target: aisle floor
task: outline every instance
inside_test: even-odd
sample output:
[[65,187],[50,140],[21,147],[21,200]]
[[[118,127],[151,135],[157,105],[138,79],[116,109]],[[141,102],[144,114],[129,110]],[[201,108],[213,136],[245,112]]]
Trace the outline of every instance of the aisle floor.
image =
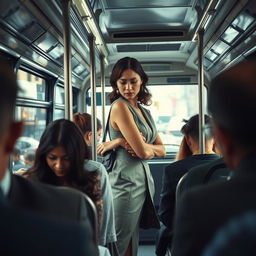
[[140,245],[139,248],[138,252],[138,256],[155,256],[155,245]]

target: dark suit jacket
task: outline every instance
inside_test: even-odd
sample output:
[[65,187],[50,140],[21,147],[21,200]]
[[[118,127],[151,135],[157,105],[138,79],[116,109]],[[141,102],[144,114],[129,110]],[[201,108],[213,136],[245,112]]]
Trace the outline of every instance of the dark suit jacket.
[[[171,244],[172,240],[173,226],[173,222],[175,209],[176,195],[176,188],[179,181],[182,176],[195,166],[210,162],[214,160],[219,159],[219,156],[215,154],[198,154],[179,161],[174,162],[167,166],[165,169],[162,181],[162,189],[160,197],[159,214],[160,219],[164,225],[161,230],[161,232],[159,235],[159,239],[156,240],[156,254],[160,256],[161,255],[165,255],[167,248]],[[163,229],[166,228],[166,230]]]
[[14,208],[7,205],[1,205],[0,201],[0,225],[1,229],[0,236],[0,254],[4,256],[47,256],[75,256],[98,255],[98,250],[93,238],[92,237],[92,231],[88,221],[83,223],[82,225],[71,221],[61,221],[56,219],[43,216],[36,213]]
[[75,221],[82,223],[88,219],[88,211],[86,203],[84,198],[82,194],[78,191],[73,189],[62,187],[56,187],[27,179],[24,178],[17,175],[12,175],[11,182],[11,188],[8,196],[9,200],[9,203],[17,208],[22,208],[42,213],[46,215],[58,216],[59,219],[67,219]]
[[203,249],[212,238],[217,229],[227,222],[232,217],[240,215],[246,211],[256,209],[256,157],[254,158],[248,158],[241,163],[238,169],[234,171],[234,174],[230,180],[220,183],[193,189],[184,194],[179,203],[175,220],[174,237],[172,251],[172,256],[195,256],[200,255]]
[[172,224],[174,216],[175,201],[176,189],[178,183],[180,179],[184,174],[188,172],[188,170],[195,166],[215,160],[219,158],[219,156],[215,154],[198,154],[176,162],[174,162],[167,166],[165,169],[162,181],[162,189],[160,197],[159,214],[160,219],[167,228],[172,228]]

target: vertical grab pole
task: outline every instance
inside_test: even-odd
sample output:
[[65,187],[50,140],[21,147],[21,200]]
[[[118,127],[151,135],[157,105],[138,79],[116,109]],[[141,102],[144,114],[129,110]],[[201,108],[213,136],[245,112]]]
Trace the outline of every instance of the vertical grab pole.
[[91,110],[92,108],[91,114],[92,134],[92,160],[96,161],[97,160],[96,147],[96,141],[97,124],[96,106],[96,74],[95,55],[95,38],[92,34],[90,37],[89,35],[90,60],[90,80],[91,94],[92,92],[91,99]]
[[105,104],[106,106],[105,99],[105,70],[104,59],[105,59],[104,55],[101,55],[100,58],[101,74],[101,87],[102,91],[101,95],[102,109],[102,119],[103,131],[103,135],[105,131]]
[[204,93],[203,89],[204,85],[204,62],[203,64],[204,55],[203,51],[204,51],[203,45],[204,29],[200,29],[197,34],[198,42],[198,90],[199,110],[199,146],[200,154],[204,154],[205,152],[205,135],[203,131],[204,123],[205,125],[205,119],[204,102]]
[[64,80],[65,100],[65,118],[71,120],[72,120],[73,110],[72,111],[73,106],[72,97],[72,85],[71,78],[72,80],[71,69],[71,47],[70,26],[70,7],[71,1],[69,0],[64,0],[62,1],[63,7],[63,13],[64,31],[63,35],[64,39]]

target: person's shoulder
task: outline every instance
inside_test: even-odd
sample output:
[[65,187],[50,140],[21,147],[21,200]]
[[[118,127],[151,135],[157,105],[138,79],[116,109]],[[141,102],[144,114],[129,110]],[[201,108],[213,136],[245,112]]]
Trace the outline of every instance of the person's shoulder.
[[17,189],[21,191],[19,192],[26,191],[26,193],[33,193],[34,195],[41,196],[46,196],[46,198],[49,194],[49,198],[64,197],[68,198],[73,197],[81,197],[82,193],[77,190],[72,188],[62,187],[58,187],[51,185],[42,183],[38,181],[22,177],[19,175],[12,175],[12,180],[13,180],[11,188],[11,192],[14,191],[14,193]]
[[86,160],[84,166],[84,168],[88,171],[95,171],[100,172],[98,173],[102,176],[103,174],[104,176],[107,175],[107,172],[103,164],[97,161],[91,160]]
[[176,168],[180,166],[180,162],[179,164],[180,161],[176,161],[171,163],[165,167],[164,172],[166,175],[170,174],[175,171],[178,169]]
[[186,168],[184,168],[183,164],[183,160],[178,160],[180,161],[176,161],[166,166],[164,170],[164,174],[165,176],[168,180],[173,182],[179,180],[184,172],[186,172]]
[[129,103],[124,100],[120,98],[121,99],[118,99],[112,103],[112,107],[111,107],[113,111],[123,109],[128,109]]
[[226,168],[226,166],[222,158],[217,158],[216,160],[208,161],[210,162],[200,164],[193,167],[189,170],[187,177],[193,176],[199,174],[207,173],[210,169],[215,168]]
[[[8,204],[9,205],[0,206],[0,222],[1,228],[0,241],[1,251],[5,251],[6,255],[35,255],[39,256],[46,255],[55,255],[57,250],[62,255],[86,255],[86,252],[89,252],[89,255],[96,255],[97,249],[93,239],[92,231],[89,222],[84,222],[83,225],[74,221],[64,219],[63,220],[57,216],[51,216],[45,213],[32,211],[24,208],[19,209]],[[28,249],[24,244],[38,236],[38,233],[40,238],[37,243]],[[50,246],[52,250],[46,251],[50,249],[45,246],[46,244]],[[69,237],[72,232],[72,238]]]
[[183,168],[184,166],[185,165],[193,159],[191,157],[187,157],[187,158],[181,160],[175,161],[166,166],[165,170],[166,168],[167,172],[168,170],[170,171],[174,171],[178,169],[179,168]]
[[97,170],[103,171],[101,170],[105,169],[104,165],[101,163],[97,161],[92,160],[88,159],[90,160],[86,160],[85,163],[85,168],[88,168],[85,170],[90,171],[99,171]]

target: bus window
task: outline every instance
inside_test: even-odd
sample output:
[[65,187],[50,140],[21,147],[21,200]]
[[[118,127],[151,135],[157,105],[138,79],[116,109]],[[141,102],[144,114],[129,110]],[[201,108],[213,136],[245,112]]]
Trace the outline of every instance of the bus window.
[[[17,108],[16,106],[16,120],[22,120],[24,123],[24,129],[23,134],[18,140],[15,147],[19,153],[19,163],[23,162],[24,158],[24,156],[28,153],[35,153],[39,143],[40,138],[46,126],[46,112],[47,112],[45,108],[25,107],[18,106]],[[14,165],[16,161],[12,160],[15,162],[11,163]]]
[[19,84],[21,90],[19,90],[18,95],[18,97],[22,98],[26,98],[40,100],[45,101],[46,97],[46,83],[44,79],[22,70],[18,70],[17,75],[18,84]]
[[64,109],[54,109],[53,116],[53,120],[60,119],[64,118],[65,117],[65,113]]
[[62,104],[64,104],[64,88],[60,86],[56,86],[55,97],[55,103]]
[[[64,87],[57,85],[55,89],[54,106],[53,116],[53,120],[60,119],[65,117],[65,92]],[[74,88],[73,87],[72,94],[73,110],[73,114],[77,112],[78,110],[78,93],[79,93],[78,89]]]
[[194,84],[188,85],[149,85],[148,88],[152,95],[152,104],[147,107],[150,111],[155,121],[156,126],[159,134],[161,138],[165,145],[167,153],[176,153],[178,149],[183,136],[180,131],[181,128],[184,124],[183,119],[188,119],[193,115],[199,112],[198,107],[198,86]]
[[[47,107],[42,106],[42,102],[46,103],[46,93],[47,83],[45,79],[41,76],[19,69],[17,73],[17,78],[20,89],[18,92],[18,103],[15,110],[15,116],[16,120],[22,120],[24,123],[24,128],[22,136],[18,140],[15,146],[15,152],[17,152],[19,156],[18,160],[13,156],[12,168],[14,167],[16,160],[19,164],[15,167],[20,166],[18,167],[24,166],[24,158],[29,154],[35,154],[37,148],[39,143],[40,138],[46,126]],[[37,102],[40,102],[37,107]]]
[[[102,91],[101,87],[96,87],[96,95],[97,93],[96,99],[97,103],[96,110],[97,117],[101,122],[102,124],[102,114],[101,97],[101,91]],[[105,102],[105,111],[106,119],[107,121],[107,116],[109,112],[110,108],[110,103],[107,96],[112,90],[112,87],[108,86],[106,86],[105,89],[105,95],[106,93]],[[91,90],[90,88],[87,92],[86,101],[86,108],[87,113],[91,114]]]

